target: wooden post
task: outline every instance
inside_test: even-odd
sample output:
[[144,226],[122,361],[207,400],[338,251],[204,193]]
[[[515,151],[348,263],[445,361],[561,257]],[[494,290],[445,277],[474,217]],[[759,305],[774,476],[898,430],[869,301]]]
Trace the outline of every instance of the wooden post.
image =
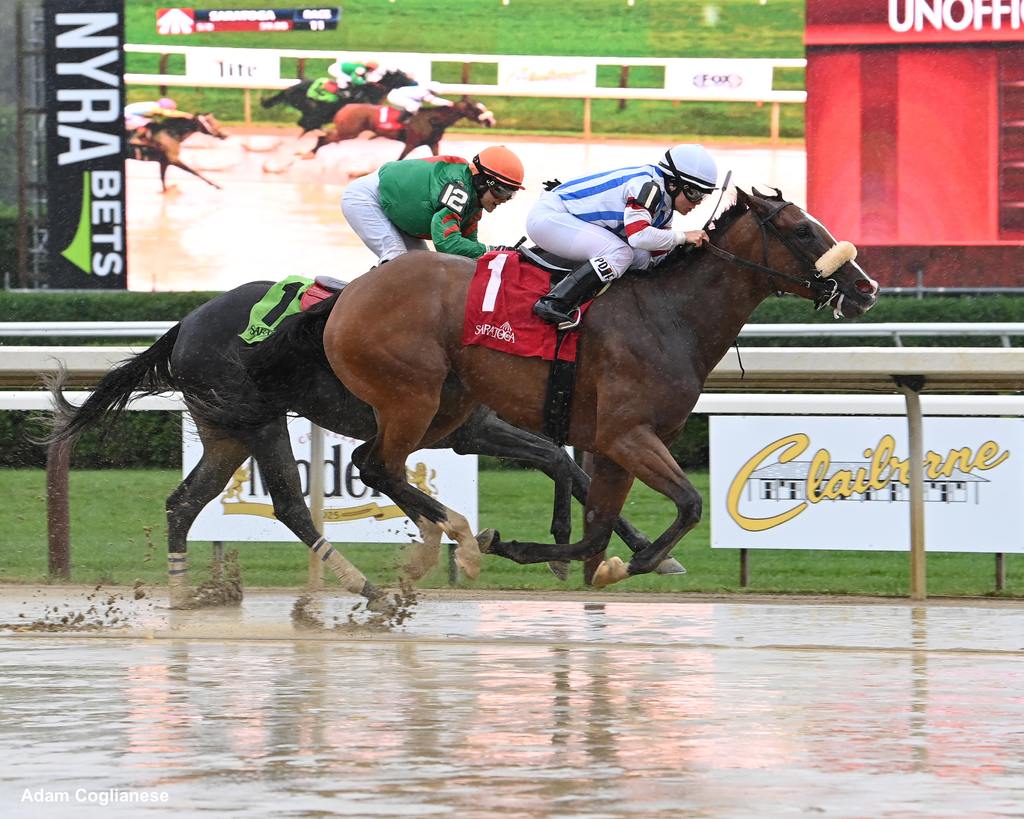
[[243,94],[244,120],[246,125],[250,125],[252,121],[251,110],[251,93],[250,89],[246,88]]
[[69,469],[71,442],[62,441],[51,445],[48,449],[46,470],[47,481],[48,541],[48,572],[50,576],[66,580],[70,578],[70,534],[69,511]]
[[589,140],[591,136],[591,124],[592,102],[591,98],[584,98],[583,130],[583,135],[585,139]]
[[211,579],[218,582],[222,580],[224,573],[224,541],[213,541],[211,553],[212,557]]
[[[619,88],[628,88],[629,84],[629,73],[630,67],[627,65],[622,65],[620,69]],[[626,109],[627,105],[627,99],[619,99],[618,108],[621,111]]]
[[17,211],[16,236],[17,280],[20,287],[25,288],[29,286],[29,267],[28,238],[29,226],[27,198],[29,179],[26,132],[28,127],[26,70],[25,65],[28,58],[26,52],[24,32],[24,23],[22,3],[18,3],[15,8],[15,35],[16,45],[14,66],[17,98],[17,113],[15,127],[17,174]]
[[305,78],[306,57],[298,57],[297,60],[297,75],[299,80],[304,82]]
[[[314,526],[320,534],[324,534],[324,443],[323,430],[311,421],[310,430],[309,489],[310,511]],[[320,557],[310,549],[308,556],[308,574],[307,585],[310,590],[320,590],[323,586],[323,563]]]
[[770,115],[770,140],[773,145],[778,144],[780,136],[780,103],[776,101],[772,103]]
[[463,62],[461,72],[461,84],[469,84],[470,80],[471,68],[471,63],[467,62]]
[[894,376],[895,380],[906,400],[909,443],[910,507],[910,597],[915,600],[924,600],[927,595],[924,514],[924,468],[923,425],[919,391],[924,387],[924,378],[920,376]]
[[[159,66],[159,74],[166,74],[167,70],[168,60],[170,55],[165,53],[160,55]],[[167,96],[168,92],[168,88],[165,84],[158,87],[160,96]]]
[[740,586],[745,589],[749,583],[749,556],[747,548],[740,548]]
[[995,591],[1000,592],[1005,589],[1006,579],[1005,555],[1002,553],[995,553]]

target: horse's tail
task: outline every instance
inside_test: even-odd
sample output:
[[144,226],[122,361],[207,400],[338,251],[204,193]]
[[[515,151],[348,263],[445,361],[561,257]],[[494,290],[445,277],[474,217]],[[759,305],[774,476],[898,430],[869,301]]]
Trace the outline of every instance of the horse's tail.
[[164,392],[175,388],[170,366],[170,357],[181,327],[178,323],[146,350],[134,356],[110,371],[100,380],[87,400],[79,408],[70,403],[63,392],[68,380],[68,372],[62,366],[55,375],[47,379],[47,385],[51,391],[55,408],[53,422],[49,432],[37,441],[48,445],[62,441],[73,441],[85,430],[97,424],[110,425],[122,414],[135,394],[150,395]]

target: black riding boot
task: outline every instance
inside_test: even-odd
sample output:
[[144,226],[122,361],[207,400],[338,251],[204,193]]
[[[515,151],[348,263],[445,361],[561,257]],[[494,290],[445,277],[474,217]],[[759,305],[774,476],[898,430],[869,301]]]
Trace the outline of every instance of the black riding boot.
[[533,308],[533,313],[546,322],[554,324],[570,323],[574,321],[573,312],[586,301],[596,295],[606,284],[598,275],[593,265],[589,261],[570,273],[551,288],[550,292],[537,301]]

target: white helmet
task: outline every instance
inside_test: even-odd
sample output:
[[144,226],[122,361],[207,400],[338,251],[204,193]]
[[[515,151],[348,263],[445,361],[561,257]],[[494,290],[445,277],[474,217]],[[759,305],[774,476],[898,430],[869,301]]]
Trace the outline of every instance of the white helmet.
[[658,165],[667,175],[679,184],[688,184],[707,194],[715,189],[718,175],[716,162],[706,149],[697,144],[681,144],[667,150]]

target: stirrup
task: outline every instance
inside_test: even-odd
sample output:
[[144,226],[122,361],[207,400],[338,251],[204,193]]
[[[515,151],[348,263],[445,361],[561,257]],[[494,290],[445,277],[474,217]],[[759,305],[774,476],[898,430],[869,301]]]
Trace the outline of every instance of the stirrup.
[[557,326],[558,331],[566,331],[574,329],[579,326],[582,319],[582,312],[581,307],[576,307],[573,312],[575,316],[568,321],[560,322]]

